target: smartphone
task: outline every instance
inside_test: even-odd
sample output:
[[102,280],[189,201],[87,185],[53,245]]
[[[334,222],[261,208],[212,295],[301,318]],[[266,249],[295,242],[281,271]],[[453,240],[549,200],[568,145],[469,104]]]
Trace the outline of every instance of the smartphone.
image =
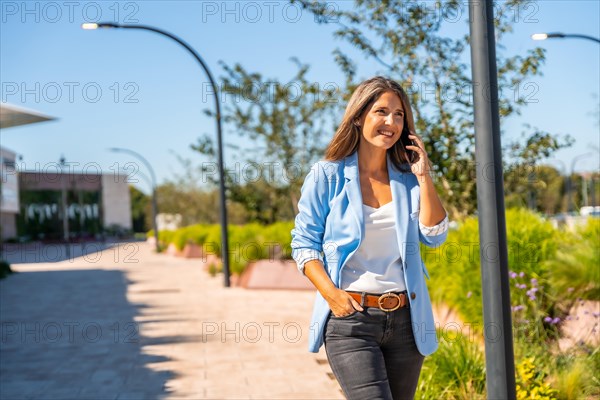
[[406,161],[410,164],[417,162],[419,158],[419,154],[415,151],[406,148],[406,146],[419,146],[415,141],[410,139],[408,136],[411,133],[405,125],[400,137],[400,140],[405,152],[406,156]]

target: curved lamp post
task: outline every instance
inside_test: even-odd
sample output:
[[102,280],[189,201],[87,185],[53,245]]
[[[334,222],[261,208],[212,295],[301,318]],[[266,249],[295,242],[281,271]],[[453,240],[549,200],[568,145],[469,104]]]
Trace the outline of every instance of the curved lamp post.
[[530,36],[534,40],[544,40],[554,38],[577,38],[590,40],[595,42],[600,43],[600,39],[591,36],[579,34],[567,34],[556,32],[552,33],[537,33]]
[[171,33],[165,31],[151,26],[143,25],[132,25],[112,23],[85,23],[80,26],[87,30],[93,30],[103,28],[138,29],[154,32],[169,38],[175,41],[184,48],[195,58],[207,75],[214,93],[215,102],[217,133],[219,178],[220,200],[221,238],[221,251],[223,263],[224,283],[226,287],[230,287],[229,251],[227,225],[227,213],[225,201],[225,185],[223,161],[222,140],[221,117],[220,106],[216,84],[210,71],[204,61],[196,51],[184,41]]
[[157,195],[156,191],[157,185],[156,180],[156,176],[151,164],[140,154],[132,150],[123,148],[110,148],[109,151],[117,153],[124,153],[128,154],[141,161],[146,167],[150,172],[152,192],[152,209],[153,219],[152,217],[155,242],[155,248],[157,253],[160,253],[160,248],[158,235],[157,216],[158,212],[157,201]]

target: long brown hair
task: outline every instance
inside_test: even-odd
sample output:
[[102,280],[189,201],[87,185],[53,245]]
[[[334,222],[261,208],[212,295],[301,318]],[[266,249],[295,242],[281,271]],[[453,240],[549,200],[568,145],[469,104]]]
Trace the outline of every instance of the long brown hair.
[[402,141],[403,135],[408,141],[408,132],[415,132],[413,116],[408,97],[398,82],[382,76],[376,76],[359,84],[353,93],[348,103],[341,123],[331,141],[328,145],[325,152],[325,159],[331,161],[341,160],[357,151],[360,141],[361,127],[356,125],[355,121],[360,118],[384,92],[391,91],[398,95],[404,108],[404,125],[401,137],[387,152],[395,167],[400,170],[406,170],[408,166],[406,161],[407,157]]

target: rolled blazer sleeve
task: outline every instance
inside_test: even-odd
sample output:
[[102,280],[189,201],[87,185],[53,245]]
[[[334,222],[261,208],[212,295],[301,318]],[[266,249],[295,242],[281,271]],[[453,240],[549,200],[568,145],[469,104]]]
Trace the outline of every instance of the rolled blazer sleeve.
[[301,195],[298,204],[298,214],[295,219],[295,225],[291,232],[292,240],[291,244],[292,250],[292,256],[296,262],[300,272],[304,273],[304,266],[308,261],[316,259],[323,261],[323,238],[326,219],[329,212],[329,188],[328,179],[321,163],[315,163],[306,177],[301,190]]
[[428,227],[424,225],[419,222],[419,238],[422,243],[429,247],[434,247],[442,244],[446,240],[449,220],[448,219],[448,215],[446,214],[445,218],[439,223],[432,227]]

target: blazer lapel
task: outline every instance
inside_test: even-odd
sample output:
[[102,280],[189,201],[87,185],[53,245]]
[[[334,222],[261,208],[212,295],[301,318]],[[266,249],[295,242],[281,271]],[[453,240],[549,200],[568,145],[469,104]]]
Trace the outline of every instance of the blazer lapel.
[[407,236],[409,221],[409,211],[408,213],[409,199],[405,181],[405,177],[403,173],[395,168],[389,156],[387,158],[387,164],[393,201],[395,205],[395,222],[397,233],[397,237],[401,258],[405,263],[407,251]]
[[364,238],[364,219],[362,205],[362,195],[360,186],[360,182],[358,170],[358,156],[356,151],[353,154],[345,158],[344,174],[346,181],[345,187],[348,198],[350,204],[350,208],[358,224],[358,230],[361,240]]

